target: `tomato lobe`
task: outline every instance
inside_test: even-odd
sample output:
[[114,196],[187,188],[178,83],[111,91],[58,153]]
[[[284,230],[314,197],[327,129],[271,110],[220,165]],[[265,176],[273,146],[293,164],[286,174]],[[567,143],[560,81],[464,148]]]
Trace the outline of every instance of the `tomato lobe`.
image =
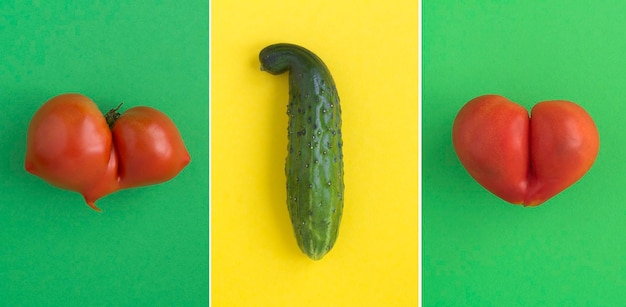
[[159,183],[169,180],[178,174],[190,161],[190,157],[179,133],[171,119],[158,110],[148,107],[135,107],[127,111],[118,119],[113,127],[113,135],[120,159],[119,173],[121,186],[127,188]]
[[[110,134],[105,122],[94,103],[89,100],[74,94],[68,94],[67,96],[55,97],[35,114],[29,127],[27,142],[27,149],[25,166],[28,171],[44,179],[53,185],[62,188],[77,191],[82,191],[88,188],[92,182],[99,179],[104,173],[110,156],[111,144]],[[82,108],[72,107],[66,109],[64,103],[73,100],[81,101]]]

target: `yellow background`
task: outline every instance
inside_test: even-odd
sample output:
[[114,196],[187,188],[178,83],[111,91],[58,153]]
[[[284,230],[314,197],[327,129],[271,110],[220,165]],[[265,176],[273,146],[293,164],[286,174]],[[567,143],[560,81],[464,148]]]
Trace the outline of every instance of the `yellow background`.
[[[213,306],[416,306],[418,301],[418,105],[418,5],[416,0],[390,1],[242,1],[220,0],[211,4],[211,232],[211,299]],[[320,261],[309,260],[297,247],[287,212],[284,169],[287,144],[287,124],[286,107],[288,100],[287,74],[275,76],[259,70],[258,52],[264,47],[277,42],[295,43],[312,50],[327,64],[336,82],[342,106],[345,176],[345,207],[338,240],[333,250]]]

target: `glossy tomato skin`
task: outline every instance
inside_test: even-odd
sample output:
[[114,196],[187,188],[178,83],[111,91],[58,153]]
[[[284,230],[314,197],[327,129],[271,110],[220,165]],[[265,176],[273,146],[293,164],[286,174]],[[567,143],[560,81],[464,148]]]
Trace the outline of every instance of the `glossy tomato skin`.
[[[87,97],[79,94],[70,93],[57,96],[44,103],[34,115],[30,122],[27,134],[25,169],[29,172],[40,177],[52,185],[65,189],[75,191],[84,195],[88,203],[117,189],[116,182],[102,182],[113,178],[106,173],[109,168],[117,168],[117,165],[109,165],[111,161],[112,141],[109,127],[95,103]],[[94,191],[95,185],[102,186]]]
[[529,139],[529,114],[522,106],[513,103],[501,96],[495,95],[484,95],[471,100],[459,111],[455,119],[452,133],[453,145],[460,160],[472,177],[490,191],[501,198],[513,204],[520,204],[524,202],[524,195],[527,188],[529,163],[528,153]]
[[130,108],[120,116],[113,126],[112,130],[114,142],[118,153],[119,161],[119,183],[122,188],[129,188],[161,183],[174,178],[190,161],[190,157],[179,131],[171,119],[163,113],[153,108],[145,106]]
[[488,190],[508,202],[528,206],[537,206],[559,193],[580,179],[593,165],[599,149],[599,137],[597,129],[592,119],[584,109],[572,102],[560,100],[540,102],[532,110],[530,116],[524,108],[499,95],[484,95],[470,101],[462,107],[454,121],[452,137],[455,150],[459,159],[471,176]]
[[572,102],[560,100],[541,102],[535,105],[531,112],[531,135],[530,152],[532,169],[529,177],[529,186],[525,202],[529,206],[539,205],[568,187],[577,181],[592,167],[599,151],[599,133],[593,120],[583,108]]
[[113,148],[110,153],[110,157],[104,174],[100,180],[94,182],[91,187],[80,192],[83,196],[87,204],[96,211],[102,211],[96,206],[95,202],[99,199],[107,195],[117,191],[122,188],[119,184],[118,172],[117,172],[119,163],[115,149]]

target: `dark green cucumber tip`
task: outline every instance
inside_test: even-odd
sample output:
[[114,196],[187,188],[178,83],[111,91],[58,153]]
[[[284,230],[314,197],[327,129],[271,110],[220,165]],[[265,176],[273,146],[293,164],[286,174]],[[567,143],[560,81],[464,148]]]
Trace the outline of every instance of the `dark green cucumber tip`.
[[307,256],[311,259],[315,261],[319,261],[320,260],[327,254],[325,253],[320,253],[318,254],[307,254]]
[[304,64],[306,66],[313,64],[320,65],[326,67],[319,57],[309,50],[299,45],[287,43],[277,43],[268,46],[262,49],[259,54],[259,60],[261,63],[261,70],[276,75],[281,74],[291,69],[295,66]]
[[331,249],[326,247],[322,249],[312,249],[314,250],[308,249],[310,250],[301,249],[306,256],[312,260],[317,261],[322,259],[330,250]]

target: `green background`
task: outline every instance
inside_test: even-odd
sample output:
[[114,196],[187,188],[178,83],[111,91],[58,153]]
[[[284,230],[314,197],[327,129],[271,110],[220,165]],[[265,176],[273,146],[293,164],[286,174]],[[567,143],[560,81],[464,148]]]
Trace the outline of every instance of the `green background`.
[[[624,306],[626,302],[626,169],[626,145],[624,131],[626,84],[626,1],[441,1],[423,2],[423,84],[422,126],[423,204],[423,306]],[[456,157],[451,142],[451,130],[454,117],[463,104],[475,97],[487,93],[501,94],[528,108],[541,100],[564,99],[576,102],[585,108],[595,120],[600,134],[600,152],[594,166],[580,181],[539,207],[527,208],[508,204],[486,191],[469,176]]]
[[[0,306],[207,306],[209,293],[208,214],[208,1],[0,1],[0,160]],[[90,97],[105,111],[123,101],[126,108],[139,105],[148,105],[164,111],[177,125],[192,157],[191,163],[174,180],[158,185],[121,191],[97,201],[103,212],[99,213],[86,206],[79,194],[55,188],[24,171],[25,138],[29,120],[37,109],[48,99],[63,92],[79,92]]]

